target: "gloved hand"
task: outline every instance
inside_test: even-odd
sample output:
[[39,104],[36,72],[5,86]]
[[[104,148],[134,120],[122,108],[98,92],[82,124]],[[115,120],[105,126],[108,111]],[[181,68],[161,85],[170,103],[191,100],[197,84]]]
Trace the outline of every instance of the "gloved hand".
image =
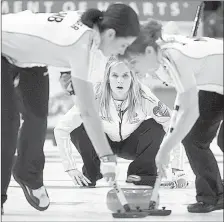
[[63,89],[70,95],[75,95],[74,89],[73,88],[71,76],[71,72],[69,71],[67,72],[61,72],[61,75],[59,81]]
[[90,185],[91,183],[91,181],[87,178],[77,169],[72,169],[74,170],[70,170],[66,171],[72,179],[72,181],[73,181],[75,185],[83,186],[84,183],[87,187],[89,182]]
[[112,154],[113,155],[109,155],[101,157],[100,156],[101,163],[101,167],[100,165],[101,171],[101,172],[106,181],[110,184],[114,181],[115,181],[117,174],[117,160],[116,156]]

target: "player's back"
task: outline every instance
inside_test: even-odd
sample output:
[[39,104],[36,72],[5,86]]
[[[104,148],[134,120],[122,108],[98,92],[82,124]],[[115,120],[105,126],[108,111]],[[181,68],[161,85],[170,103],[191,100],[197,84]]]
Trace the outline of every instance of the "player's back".
[[186,82],[191,70],[194,75],[199,89],[210,91],[215,91],[215,92],[223,94],[223,40],[219,40],[210,38],[200,38],[198,39],[188,39],[183,43],[179,43],[181,42],[167,44],[164,48],[168,52],[175,58],[175,62],[177,66],[181,68],[181,70],[186,70],[186,73],[180,73],[186,76]]
[[[80,22],[81,13],[76,11],[66,12],[62,12],[57,14],[49,13],[33,13],[30,11],[24,11],[19,13],[13,14],[3,15],[2,22],[2,53],[13,60],[20,63],[36,63],[53,65],[54,66],[67,67],[66,62],[66,53],[72,45],[74,45],[86,31],[91,30]],[[65,54],[63,60],[62,56],[63,52]]]

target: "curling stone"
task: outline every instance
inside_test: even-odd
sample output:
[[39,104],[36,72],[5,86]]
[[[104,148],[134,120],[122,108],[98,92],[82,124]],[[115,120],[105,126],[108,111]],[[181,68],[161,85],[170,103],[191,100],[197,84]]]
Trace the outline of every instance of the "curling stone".
[[[148,209],[150,200],[151,199],[152,191],[153,189],[150,187],[139,188],[133,187],[135,188],[130,187],[128,188],[121,188],[126,198],[129,205],[130,205],[131,209]],[[123,209],[123,208],[117,196],[115,189],[111,189],[107,194],[106,201],[108,209],[112,211],[113,212],[117,212]],[[159,195],[158,197],[157,206],[155,207],[158,207],[159,203]]]

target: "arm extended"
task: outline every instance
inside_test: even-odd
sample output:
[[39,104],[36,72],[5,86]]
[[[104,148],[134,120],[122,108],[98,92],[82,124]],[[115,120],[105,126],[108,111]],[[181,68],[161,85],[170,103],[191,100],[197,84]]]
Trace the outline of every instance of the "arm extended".
[[70,56],[70,64],[71,68],[72,82],[75,92],[77,96],[78,105],[83,123],[89,137],[99,157],[114,155],[106,138],[99,115],[94,94],[93,85],[89,79],[90,79],[92,72],[92,66],[94,63],[94,59],[95,53],[90,51],[90,47],[89,43],[91,38],[90,39],[90,35],[85,35],[87,36],[82,38],[82,42],[79,43],[80,47],[79,52],[80,60],[75,60],[74,56]]
[[[188,90],[188,91],[183,93],[179,93],[176,98],[175,105],[175,107],[178,106],[180,110],[175,110],[172,112],[171,121],[170,125],[169,130],[162,143],[160,147],[160,151],[163,151],[168,153],[178,144],[182,141],[191,129],[194,124],[196,121],[199,115],[198,102],[198,92],[196,88],[193,88]],[[189,101],[189,98],[193,98],[191,99]]]
[[197,86],[193,71],[191,66],[187,57],[177,51],[172,51],[171,49],[171,54],[169,54],[169,60],[165,60],[169,71],[172,78],[174,82],[177,93],[174,110],[172,113],[170,125],[169,130],[162,143],[160,148],[160,152],[170,152],[174,148],[176,144],[181,142],[185,137],[191,129],[197,119],[199,115],[198,94]]
[[80,79],[74,78],[72,76],[72,82],[75,89],[76,94],[78,97],[78,105],[80,110],[81,116],[84,126],[93,145],[99,157],[101,157],[109,155],[113,155],[113,153],[106,138],[102,125],[101,120],[99,116],[97,107],[94,94],[92,83]]
[[60,154],[65,171],[76,169],[75,159],[72,155],[72,149],[70,137],[70,133],[75,129],[81,125],[82,121],[79,110],[78,110],[77,106],[73,106],[59,121],[54,129],[54,134],[58,149],[59,149]]
[[[170,110],[168,106],[167,106],[158,99],[148,87],[146,88],[143,84],[142,87],[146,95],[145,94],[145,98],[147,98],[146,102],[147,106],[146,105],[148,115],[152,116],[156,121],[158,123],[162,125],[165,132],[168,133],[169,128],[170,124],[172,111]],[[183,168],[183,147],[180,142],[179,144],[178,142],[177,146],[174,147],[172,151],[173,151],[172,156],[174,157],[171,162],[171,167],[177,169],[182,170]]]

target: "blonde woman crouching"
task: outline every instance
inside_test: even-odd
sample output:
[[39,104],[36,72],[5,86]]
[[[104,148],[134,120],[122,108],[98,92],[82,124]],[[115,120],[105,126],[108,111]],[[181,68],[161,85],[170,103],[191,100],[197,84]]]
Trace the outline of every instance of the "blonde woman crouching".
[[[113,151],[117,156],[128,160],[132,160],[128,168],[127,176],[128,180],[133,174],[142,180],[134,182],[137,185],[146,185],[153,186],[157,175],[157,169],[155,163],[155,158],[170,122],[170,109],[165,105],[151,92],[149,88],[140,83],[136,77],[124,63],[114,59],[106,69],[103,83],[96,84],[95,89],[95,96],[104,131],[107,137],[109,143]],[[96,186],[96,181],[102,178],[100,167],[100,160],[84,128],[78,107],[74,106],[58,123],[54,131],[57,144],[61,154],[65,170],[71,177],[76,185]],[[81,155],[84,163],[82,173],[78,171],[72,153],[71,140]]]

